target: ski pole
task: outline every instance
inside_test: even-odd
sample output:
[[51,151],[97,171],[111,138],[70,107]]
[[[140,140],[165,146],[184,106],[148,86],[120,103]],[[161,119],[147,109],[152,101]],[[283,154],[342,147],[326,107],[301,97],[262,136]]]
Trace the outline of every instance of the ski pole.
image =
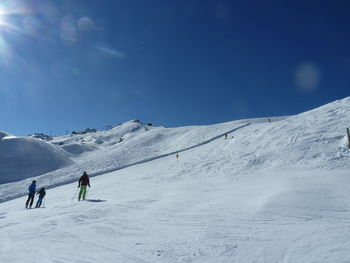
[[71,201],[72,203],[73,201],[74,200],[79,189],[79,187],[78,187]]

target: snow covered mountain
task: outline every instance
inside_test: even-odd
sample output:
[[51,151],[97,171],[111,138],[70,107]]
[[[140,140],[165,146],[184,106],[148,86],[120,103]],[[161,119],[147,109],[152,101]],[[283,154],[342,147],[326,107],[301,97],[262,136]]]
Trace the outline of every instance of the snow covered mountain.
[[[22,262],[29,254],[32,262],[260,262],[347,262],[350,258],[350,236],[347,231],[350,227],[350,195],[347,189],[350,182],[348,178],[350,151],[347,146],[346,127],[350,126],[350,97],[301,114],[289,117],[242,120],[215,125],[171,128],[146,126],[136,121],[124,123],[108,131],[57,137],[51,142],[35,141],[35,145],[48,149],[64,159],[56,168],[51,164],[58,159],[43,160],[51,170],[26,179],[17,176],[17,181],[0,185],[0,200],[8,202],[0,203],[0,255],[4,262]],[[46,198],[46,209],[23,210],[25,198],[13,199],[26,194],[28,184],[34,177],[40,186],[51,187]],[[88,202],[78,202],[72,199],[76,191],[76,182],[84,169],[92,176]],[[45,250],[27,245],[40,241],[45,243]],[[1,133],[0,147],[11,138],[8,134]],[[5,153],[1,150],[0,163],[6,163]],[[12,148],[6,143],[8,151],[15,152],[17,146]],[[28,138],[17,138],[27,142]]]

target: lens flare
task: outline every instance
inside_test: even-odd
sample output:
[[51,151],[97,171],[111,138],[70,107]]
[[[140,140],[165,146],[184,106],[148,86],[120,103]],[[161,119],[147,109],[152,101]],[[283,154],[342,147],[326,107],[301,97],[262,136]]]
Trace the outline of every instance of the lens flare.
[[317,89],[318,86],[320,81],[320,72],[315,64],[309,62],[305,62],[297,67],[295,74],[295,82],[298,89],[303,92],[311,92]]

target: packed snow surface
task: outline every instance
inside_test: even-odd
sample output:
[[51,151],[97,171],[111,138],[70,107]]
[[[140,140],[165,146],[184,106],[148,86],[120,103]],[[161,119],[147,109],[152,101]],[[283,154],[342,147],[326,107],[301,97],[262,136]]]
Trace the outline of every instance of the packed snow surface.
[[[215,125],[174,128],[150,127],[133,121],[120,125],[109,131],[54,138],[52,146],[65,154],[72,163],[64,168],[35,177],[40,186],[59,186],[48,190],[44,209],[23,209],[27,197],[13,198],[25,193],[32,178],[0,185],[0,200],[9,200],[0,204],[0,262],[232,262],[350,262],[350,199],[349,184],[350,152],[347,146],[346,128],[350,122],[350,97],[326,105],[314,110],[286,118],[257,119],[237,121]],[[92,175],[87,200],[79,203],[76,196],[78,178],[85,169]]]

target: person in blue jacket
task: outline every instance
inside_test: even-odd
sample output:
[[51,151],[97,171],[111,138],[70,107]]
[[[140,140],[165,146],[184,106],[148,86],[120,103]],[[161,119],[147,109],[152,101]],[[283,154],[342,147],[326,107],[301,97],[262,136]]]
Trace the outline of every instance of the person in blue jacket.
[[45,189],[43,186],[37,194],[38,196],[39,194],[39,198],[36,204],[36,208],[40,208],[44,197],[45,197],[46,193]]
[[[37,181],[33,180],[31,185],[29,186],[28,191],[29,189],[28,198],[26,202],[26,207],[28,210],[28,206],[29,204],[30,206],[29,208],[33,208],[32,207],[34,201],[34,197],[36,192],[36,182]],[[29,203],[30,201],[30,204]]]

